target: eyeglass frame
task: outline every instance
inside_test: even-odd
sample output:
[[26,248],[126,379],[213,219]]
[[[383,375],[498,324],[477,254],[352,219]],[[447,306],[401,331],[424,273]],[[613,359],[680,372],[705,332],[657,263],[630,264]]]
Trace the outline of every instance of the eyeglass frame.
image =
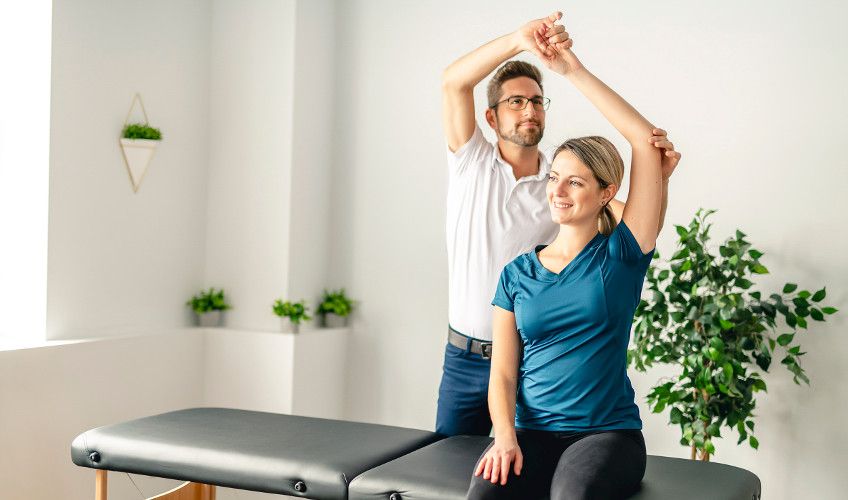
[[[551,102],[550,98],[543,96],[536,96],[529,98],[525,96],[519,95],[511,95],[502,100],[497,102],[489,107],[490,109],[494,109],[501,104],[507,102],[511,99],[515,98],[519,98],[524,99],[525,103],[522,107],[517,109],[509,108],[510,110],[517,111],[522,111],[526,108],[528,103],[533,102],[533,99],[542,99],[541,106],[543,111],[547,111],[549,107]],[[534,102],[534,106],[538,105]]]

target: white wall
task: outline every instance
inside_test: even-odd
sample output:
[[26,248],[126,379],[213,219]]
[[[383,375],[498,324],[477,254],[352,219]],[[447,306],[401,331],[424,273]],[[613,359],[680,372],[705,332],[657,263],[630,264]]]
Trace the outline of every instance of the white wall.
[[204,280],[209,286],[224,287],[234,307],[228,314],[228,324],[240,328],[269,329],[277,324],[270,308],[274,298],[285,293],[287,287],[292,121],[292,108],[294,40],[294,2],[265,0],[248,2],[217,0],[212,3],[210,95],[209,197],[206,212],[206,257]]
[[[53,31],[47,320],[48,338],[57,339],[113,335],[129,329],[164,328],[187,324],[191,317],[184,303],[201,285],[204,259],[208,143],[209,5],[201,0],[139,2],[126,1],[82,0],[73,2],[54,2]],[[164,139],[153,159],[138,193],[134,194],[117,140],[135,92],[140,91],[152,125],[162,129]]]
[[[190,331],[169,331],[165,334],[8,351],[0,351],[0,438],[11,451],[0,458],[0,497],[7,499],[56,499],[81,500],[93,497],[94,475],[92,470],[75,466],[70,460],[70,445],[74,437],[87,429],[149,415],[203,404],[204,351],[202,334]],[[139,498],[125,475],[113,473],[110,486],[111,498]],[[145,491],[152,494],[166,490],[157,486],[169,483],[154,480]]]
[[[442,69],[459,56],[533,18],[561,8],[581,60],[654,122],[668,129],[684,157],[672,182],[667,223],[687,223],[699,206],[718,208],[713,234],[719,240],[738,227],[747,232],[775,274],[757,281],[764,290],[774,290],[789,280],[811,288],[829,284],[829,301],[844,312],[801,336],[812,387],[795,387],[777,363],[768,377],[770,392],[759,399],[757,426],[760,451],[736,446],[732,436],[719,442],[716,459],[749,468],[761,477],[768,498],[837,498],[847,487],[844,450],[848,442],[842,424],[848,417],[842,355],[848,347],[844,334],[848,264],[842,254],[848,239],[839,229],[848,205],[840,193],[846,188],[845,160],[839,137],[845,125],[848,46],[841,23],[848,11],[844,3],[828,2],[800,10],[792,2],[718,2],[680,5],[674,2],[535,2],[516,11],[515,2],[497,1],[387,3],[363,0],[339,3],[337,40],[338,68],[335,131],[338,146],[333,188],[334,275],[363,303],[351,343],[349,417],[426,428],[433,426],[446,320],[446,271],[443,229],[446,168],[440,116],[439,80]],[[543,145],[549,147],[568,137],[593,133],[613,138],[619,147],[625,146],[612,129],[564,80],[545,70],[546,92],[553,100]],[[677,444],[678,430],[667,425],[665,416],[651,416],[642,403],[649,452],[687,457],[687,450]],[[633,376],[640,401],[658,374]],[[663,234],[658,249],[667,255],[676,234],[671,229]],[[478,116],[482,115],[484,91],[477,89]]]
[[335,52],[336,7],[333,0],[297,1],[296,12],[293,98],[291,102],[293,113],[292,142],[291,196],[289,237],[288,298],[295,300],[306,299],[314,313],[314,305],[320,300],[323,289],[338,284],[328,271],[333,239],[330,234],[332,173],[335,147],[330,125],[335,117],[335,99],[334,86],[336,57]]

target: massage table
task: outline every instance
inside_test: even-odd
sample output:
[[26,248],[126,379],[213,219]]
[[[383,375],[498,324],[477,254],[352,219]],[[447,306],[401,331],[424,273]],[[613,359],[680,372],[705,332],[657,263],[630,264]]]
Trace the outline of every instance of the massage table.
[[[186,481],[182,486],[154,498],[158,500],[214,500],[216,486],[325,500],[464,500],[474,465],[492,438],[475,436],[442,437],[432,432],[390,426],[222,408],[191,408],[92,429],[77,436],[71,446],[72,460],[76,465],[96,469],[95,500],[107,500],[107,471],[125,472]],[[759,500],[761,487],[757,476],[746,470],[726,465],[649,455],[641,489],[631,500]]]

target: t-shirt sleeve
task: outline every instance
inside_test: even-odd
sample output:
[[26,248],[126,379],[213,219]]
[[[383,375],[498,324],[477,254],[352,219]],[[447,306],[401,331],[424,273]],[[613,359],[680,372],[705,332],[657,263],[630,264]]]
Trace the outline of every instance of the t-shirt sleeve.
[[507,311],[514,312],[514,296],[512,292],[511,279],[509,269],[509,265],[502,270],[496,291],[495,296],[492,302],[492,306],[497,306]]
[[450,151],[446,144],[447,157],[449,170],[449,175],[461,175],[470,169],[480,165],[485,155],[493,146],[484,137],[478,125],[475,124],[473,135],[468,141],[454,152]]
[[608,240],[609,248],[609,255],[615,260],[635,264],[639,264],[647,268],[654,253],[655,248],[643,255],[640,245],[624,221],[622,219],[617,225],[610,235]]

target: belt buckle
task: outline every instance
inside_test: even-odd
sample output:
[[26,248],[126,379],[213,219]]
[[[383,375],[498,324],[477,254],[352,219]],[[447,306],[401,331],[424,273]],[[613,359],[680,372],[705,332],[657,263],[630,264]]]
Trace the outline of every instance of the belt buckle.
[[492,343],[482,343],[482,341],[480,345],[481,347],[481,355],[483,359],[491,359],[492,347]]

